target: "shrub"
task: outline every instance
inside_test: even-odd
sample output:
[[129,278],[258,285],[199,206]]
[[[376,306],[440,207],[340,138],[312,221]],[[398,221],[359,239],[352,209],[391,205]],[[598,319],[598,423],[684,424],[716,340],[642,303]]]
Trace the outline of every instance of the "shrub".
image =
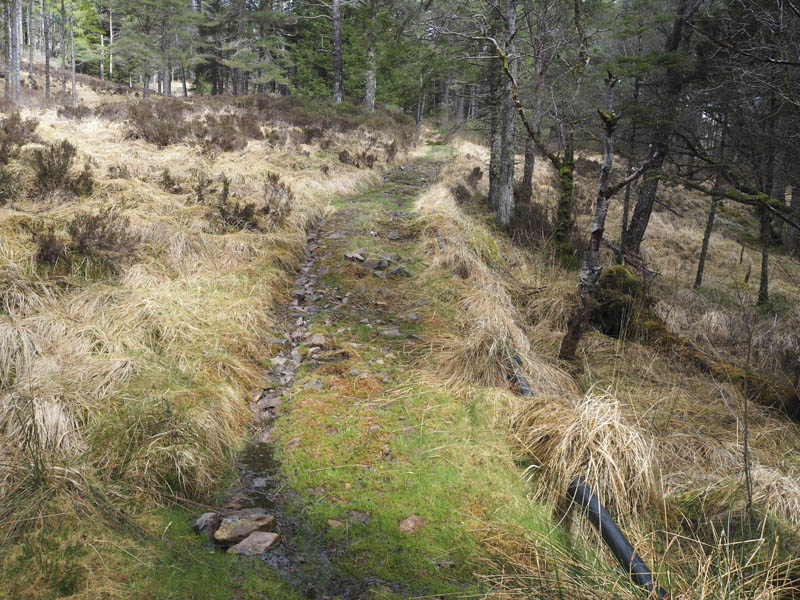
[[129,105],[128,117],[131,127],[131,135],[136,139],[142,139],[160,147],[164,147],[184,140],[189,133],[190,129],[184,118],[184,113],[189,107],[185,102],[170,100],[162,100],[160,101],[143,101],[135,103]]
[[213,181],[203,173],[200,173],[198,180],[194,186],[193,186],[194,202],[198,204],[205,204],[207,196],[210,190]]
[[129,218],[109,209],[105,209],[95,214],[80,212],[71,219],[67,226],[67,233],[69,237],[68,247],[69,251],[83,256],[103,259],[116,271],[121,261],[132,253],[139,241],[139,237],[130,232]]
[[128,218],[108,209],[95,214],[82,212],[77,214],[67,223],[66,236],[56,234],[54,225],[33,232],[33,239],[37,248],[35,259],[38,264],[55,266],[60,262],[72,264],[75,256],[99,259],[114,273],[118,272],[120,263],[127,257],[131,255],[139,241],[138,237],[130,232]]
[[247,144],[247,140],[239,131],[236,126],[236,119],[231,115],[222,115],[218,118],[213,115],[206,115],[205,120],[205,133],[203,137],[203,144],[208,149],[216,149],[226,152],[244,149]]
[[358,162],[363,165],[370,169],[372,169],[375,162],[376,162],[377,158],[376,156],[365,151],[360,154],[358,158]]
[[319,143],[321,150],[325,151],[329,150],[332,144],[332,141],[328,139],[321,139]]
[[84,167],[79,174],[70,181],[70,187],[75,194],[79,196],[88,196],[92,194],[94,181],[92,168],[88,161],[84,163]]
[[94,113],[89,107],[80,104],[78,105],[66,104],[68,105],[60,106],[57,110],[57,114],[59,118],[64,118],[74,120],[83,120],[91,117]]
[[339,161],[345,164],[353,165],[353,159],[350,154],[346,149],[339,152],[338,157]]
[[220,201],[217,207],[217,215],[224,224],[231,228],[239,230],[250,229],[256,230],[260,229],[256,216],[256,211],[253,203],[249,203],[241,204],[237,201],[229,201],[226,199]]
[[0,165],[0,206],[3,206],[16,196],[18,192],[17,180],[13,173],[9,170],[7,166]]
[[327,177],[328,177],[330,172],[330,168],[329,165],[325,164],[320,167],[321,172]]
[[36,149],[33,153],[33,165],[36,175],[37,186],[42,194],[66,187],[69,182],[69,172],[76,154],[78,150],[67,140],[66,139],[42,149]]
[[394,161],[398,151],[397,143],[393,140],[391,143],[384,146],[385,156],[385,161],[388,163]]
[[19,112],[14,112],[8,117],[0,120],[0,164],[4,165],[8,163],[10,158],[16,155],[19,149],[26,144],[39,139],[32,135],[38,125],[38,121],[32,118],[28,119],[22,119]]
[[471,188],[475,189],[483,176],[483,172],[479,166],[475,166],[471,171],[465,178],[466,181]]
[[169,170],[166,167],[162,172],[159,179],[159,186],[165,191],[169,193],[182,193],[183,189],[179,182],[175,180]]
[[306,127],[302,130],[303,134],[303,143],[309,145],[313,143],[315,139],[321,139],[323,136],[323,132],[321,128],[314,126],[310,127]]
[[245,137],[250,139],[261,140],[265,138],[257,115],[249,111],[238,117],[237,123],[240,133]]
[[61,238],[56,235],[54,226],[51,225],[45,229],[33,232],[33,240],[37,248],[35,259],[38,264],[48,264],[54,267],[60,260],[69,261],[66,246]]
[[292,205],[294,201],[294,196],[290,187],[280,179],[280,176],[274,173],[268,172],[265,177],[264,184],[264,207],[262,211],[274,224],[281,225],[292,210]]

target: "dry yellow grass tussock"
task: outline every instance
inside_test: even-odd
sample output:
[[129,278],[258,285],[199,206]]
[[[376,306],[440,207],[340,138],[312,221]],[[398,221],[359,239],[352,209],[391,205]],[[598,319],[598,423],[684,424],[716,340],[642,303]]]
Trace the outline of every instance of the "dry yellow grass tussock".
[[459,311],[458,336],[439,339],[441,369],[439,375],[447,385],[457,388],[473,385],[496,387],[506,386],[513,375],[512,356],[516,354],[521,359],[535,394],[575,394],[576,389],[570,377],[532,352],[524,317],[515,306],[513,295],[522,293],[521,288],[538,287],[545,278],[545,266],[534,262],[531,256],[513,245],[502,236],[495,235],[490,226],[468,215],[457,202],[451,190],[454,185],[463,184],[464,177],[485,158],[486,150],[462,141],[459,156],[443,169],[437,182],[417,202],[427,240],[427,249],[432,255],[431,270],[438,272],[451,272],[463,280]]
[[607,392],[590,391],[576,406],[555,398],[520,399],[511,416],[511,427],[516,439],[527,454],[536,460],[537,465],[531,468],[531,475],[537,480],[537,495],[556,504],[562,504],[567,486],[576,475],[583,475],[606,505],[614,508],[619,519],[632,526],[645,509],[653,508],[660,496],[659,472],[653,440],[647,433],[626,419],[617,399]]

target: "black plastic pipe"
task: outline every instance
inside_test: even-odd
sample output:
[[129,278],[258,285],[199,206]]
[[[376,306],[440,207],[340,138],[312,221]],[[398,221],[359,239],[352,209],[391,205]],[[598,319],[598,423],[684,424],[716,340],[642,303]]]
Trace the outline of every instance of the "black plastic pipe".
[[615,523],[581,475],[570,482],[568,489],[568,495],[577,503],[587,510],[587,516],[590,522],[600,534],[602,538],[633,582],[642,587],[651,593],[655,592],[658,598],[663,599],[666,595],[665,591],[656,584],[651,571],[634,549],[624,534]]
[[[666,597],[665,591],[656,584],[651,571],[634,549],[624,534],[619,528],[605,509],[600,503],[599,499],[592,491],[582,476],[578,476],[573,479],[568,488],[568,494],[571,499],[587,510],[587,515],[590,522],[599,533],[622,567],[629,575],[633,582],[647,590],[652,595],[654,591],[658,598],[662,600]],[[518,355],[512,349],[508,351],[515,377],[520,388],[521,396],[532,396],[532,391],[522,369],[522,362]]]

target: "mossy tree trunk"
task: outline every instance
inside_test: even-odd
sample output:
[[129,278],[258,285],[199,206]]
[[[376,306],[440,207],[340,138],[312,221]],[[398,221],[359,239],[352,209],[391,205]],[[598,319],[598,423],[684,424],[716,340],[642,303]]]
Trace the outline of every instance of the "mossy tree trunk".
[[558,175],[560,186],[559,197],[557,207],[554,240],[555,249],[561,258],[568,261],[572,259],[574,250],[571,240],[571,235],[573,223],[574,173],[574,129],[570,126],[564,140],[564,153],[558,166]]

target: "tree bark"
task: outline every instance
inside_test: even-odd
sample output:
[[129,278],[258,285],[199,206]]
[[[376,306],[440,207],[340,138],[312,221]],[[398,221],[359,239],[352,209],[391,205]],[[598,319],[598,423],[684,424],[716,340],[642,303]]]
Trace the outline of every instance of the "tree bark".
[[530,202],[532,198],[533,177],[535,166],[535,146],[533,141],[530,137],[526,137],[525,148],[523,175],[520,192],[521,198],[526,201]]
[[[623,212],[619,248],[617,259],[618,263],[623,264],[626,252],[626,241],[630,214],[631,182],[625,188],[625,193],[623,205]],[[627,162],[627,177],[633,172],[633,164],[636,147],[637,123],[635,119],[632,125],[631,136],[629,147],[629,154]],[[641,78],[637,75],[634,81],[633,103],[634,107],[638,106],[638,102],[641,84]],[[641,40],[638,48],[641,50]]]
[[764,208],[759,208],[760,226],[760,239],[762,252],[761,261],[761,268],[759,288],[757,303],[760,306],[769,303],[769,277],[768,270],[769,248],[771,233],[771,217],[769,211]]
[[342,103],[343,95],[343,74],[342,51],[341,25],[340,6],[340,0],[333,0],[332,5],[333,33],[333,98],[335,103]]
[[75,52],[74,37],[74,14],[73,10],[74,0],[70,0],[70,37],[71,59],[71,78],[72,100],[73,107],[77,104],[76,77]]
[[[800,177],[795,176],[792,182],[792,188],[790,204],[790,217],[796,222],[800,222]],[[784,242],[791,252],[796,252],[800,247],[800,236],[795,228],[786,226],[784,230]]]
[[[502,95],[502,121],[501,146],[496,219],[498,224],[502,227],[508,227],[513,217],[514,211],[514,180],[516,145],[516,112],[513,96],[512,81],[508,78],[503,78]],[[506,56],[513,56],[516,49],[515,43],[517,22],[516,0],[505,0],[505,48]],[[509,64],[512,76],[516,76],[517,60]]]
[[33,0],[29,0],[28,7],[28,19],[27,28],[29,52],[29,69],[28,86],[30,91],[32,91],[34,86],[33,59],[33,53],[34,49],[32,33],[33,5]]
[[422,121],[424,115],[426,94],[425,93],[425,84],[421,77],[420,82],[419,93],[418,98],[416,114],[416,125],[418,128],[421,127]]
[[377,34],[377,4],[376,0],[369,0],[369,22],[367,34],[367,66],[365,76],[365,91],[364,106],[367,112],[374,112],[376,96],[376,82],[377,60],[376,56]]
[[3,46],[4,50],[5,83],[5,98],[11,98],[11,68],[10,57],[11,53],[10,32],[11,21],[10,14],[10,9],[9,5],[4,3],[3,5],[4,25],[5,29],[4,42]]
[[184,98],[188,97],[187,77],[185,65],[181,61],[181,72],[182,90]]
[[47,19],[46,0],[41,0],[41,5],[43,25],[43,29],[45,65],[45,103],[49,103],[51,90],[50,89],[51,84],[50,75],[50,58],[49,35],[49,26]]
[[61,16],[61,38],[60,47],[61,59],[62,81],[62,93],[66,95],[67,87],[66,62],[66,12],[64,0],[61,0],[60,12]]
[[113,11],[109,8],[109,81],[113,83],[113,47],[114,41],[113,18]]
[[20,36],[21,0],[12,0],[11,9],[11,15],[12,19],[11,28],[11,97],[15,102],[19,102],[20,98]]

